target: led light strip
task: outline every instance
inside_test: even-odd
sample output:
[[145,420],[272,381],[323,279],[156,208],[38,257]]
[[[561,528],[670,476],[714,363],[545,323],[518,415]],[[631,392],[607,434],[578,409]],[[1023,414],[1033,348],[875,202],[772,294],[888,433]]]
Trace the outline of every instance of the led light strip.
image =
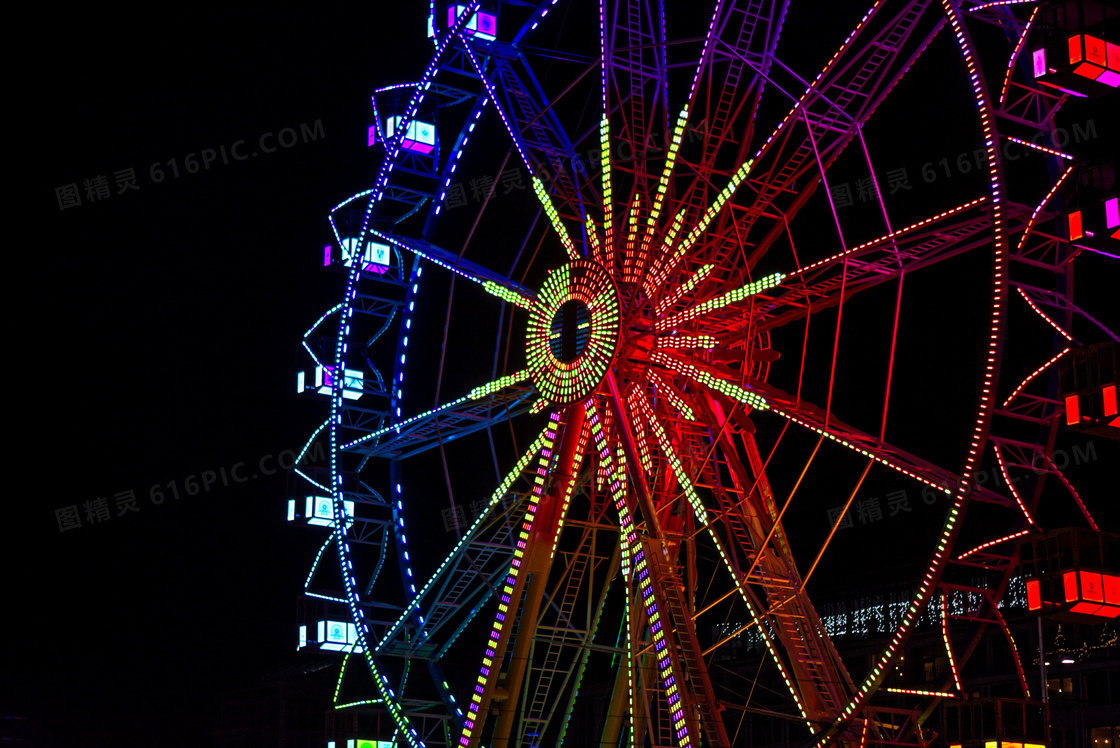
[[998,444],[993,444],[993,449],[1002,475],[1009,490],[1024,516],[1035,529],[1040,529],[1017,491],[1005,465],[1001,450]]
[[1015,251],[1020,251],[1031,232],[1036,219],[1039,214],[1049,202],[1053,196],[1069,175],[1073,172],[1075,165],[1071,165],[1066,169],[1053,186],[1034,210],[1021,236]]
[[741,584],[736,569],[713,525],[708,519],[708,510],[704,507],[674,450],[666,432],[644,397],[638,401],[644,420],[651,428],[662,452],[666,455],[678,482],[700,526],[704,528],[720,556],[724,566],[752,617],[776,664],[803,718],[808,719],[808,713],[783,663],[777,654],[768,635],[763,634],[760,615],[756,611],[745,589],[746,585]]
[[459,743],[462,748],[467,748],[477,725],[483,697],[491,677],[501,665],[497,650],[504,629],[512,622],[520,601],[513,599],[522,566],[522,562],[530,537],[536,512],[543,494],[561,414],[556,410],[550,416],[539,458],[529,505],[526,511],[510,568],[502,587],[495,619],[484,655],[480,671],[464,721]]
[[1008,135],[1003,135],[1007,140],[1024,146],[1040,152],[1061,157],[1067,160],[1072,160],[1075,158],[1072,155],[1061,152],[1057,150],[1038,145],[1026,140]]
[[801,419],[794,415],[779,408],[771,406],[772,411],[799,425],[827,438],[889,468],[938,490],[948,495],[953,492],[953,488],[940,485],[918,474],[880,456],[819,427]]
[[991,7],[1030,3],[1037,2],[1037,0],[993,0],[995,1],[980,4],[966,10],[965,12],[974,13]]
[[450,188],[452,179],[459,165],[463,153],[490,99],[484,96],[477,104],[473,118],[467,126],[467,132],[462,135],[462,139],[455,151],[449,159],[444,172],[446,174],[438,198],[435,202],[435,215],[439,215],[442,210],[447,193]]
[[527,309],[531,307],[532,300],[509,288],[501,285],[493,281],[488,280],[482,282],[483,288],[489,293],[519,307]]
[[474,388],[465,398],[472,400],[483,398],[513,384],[519,383],[528,379],[528,372],[524,370],[508,375],[507,375],[487,384]]
[[1049,455],[1041,453],[1050,467],[1057,475],[1059,479],[1070,493],[1083,515],[1094,532],[1100,532],[1099,527],[1089,512],[1078,493],[1065,477],[1063,472],[1057,467]]
[[[321,424],[311,435],[298,454],[295,463],[299,465],[314,441],[318,436],[330,423],[330,418]],[[297,466],[295,472],[315,487],[326,493],[330,493],[331,489],[312,479]]]
[[706,264],[701,267],[684,283],[678,286],[676,290],[669,295],[662,298],[655,307],[655,314],[659,317],[667,310],[680,301],[680,299],[689,293],[711,273],[715,266],[714,264]]
[[[498,505],[515,481],[544,446],[548,431],[550,427],[546,427],[530,445],[526,452],[506,475],[498,487],[492,494],[486,509],[482,512],[433,574],[419,592],[407,606],[394,624],[388,630],[382,641],[392,641],[406,621],[411,611],[418,608],[420,600],[430,591],[452,559],[458,557],[463,548],[473,539],[476,530],[486,517],[489,511]],[[422,615],[419,622],[423,623]]]
[[571,260],[576,260],[578,255],[570,237],[548,195],[542,181],[537,177],[533,175],[532,180],[534,191],[542,205],[553,227],[560,239]]
[[598,230],[590,214],[586,216],[585,228],[585,232],[591,247],[592,258],[597,262],[603,264],[604,251],[599,238]]
[[984,196],[973,200],[956,207],[927,218],[904,228],[893,231],[875,239],[870,240],[848,250],[816,262],[787,274],[786,279],[792,278],[828,264],[833,264],[849,256],[880,244],[886,244],[899,237],[928,225],[933,222],[953,215],[986,202],[988,197]]
[[1015,389],[1001,407],[1006,408],[1020,393],[1028,384],[1040,374],[1051,366],[1072,349],[1067,347],[1026,377]]
[[620,525],[625,536],[621,556],[621,567],[624,578],[629,580],[631,569],[631,547],[637,543],[637,536],[627,502],[626,480],[624,471],[616,470],[598,413],[591,398],[584,402],[584,407],[595,449],[599,455],[600,463],[607,475],[611,496],[619,516]]
[[635,282],[637,277],[637,253],[636,242],[639,229],[639,217],[641,206],[641,193],[635,190],[629,213],[628,232],[624,247],[622,270],[622,278],[624,282]]
[[669,384],[668,380],[662,377],[657,371],[650,369],[648,373],[650,378],[657,387],[658,394],[662,395],[667,399],[674,410],[687,420],[692,421],[697,420],[692,409],[675,391],[673,387]]
[[[646,474],[653,474],[652,454],[646,435],[646,423],[641,421],[634,421],[629,425],[634,436],[641,468]],[[646,397],[644,390],[644,383],[631,385],[627,392],[626,403],[631,412],[637,412],[640,407],[639,403]]]
[[689,116],[689,106],[687,103],[678,116],[662,172],[660,176],[654,202],[647,220],[646,232],[642,240],[640,256],[635,269],[639,274],[645,269],[645,263],[655,232],[655,225],[660,218],[664,200],[675,165],[675,163]]
[[754,164],[754,159],[749,159],[736,170],[728,184],[718,195],[695,226],[671,255],[663,254],[657,258],[652,266],[651,283],[655,287],[663,283],[677,263],[695,244],[711,222],[720,212],[749,174]]
[[833,65],[847,49],[853,40],[870,18],[883,4],[886,0],[876,0],[868,11],[864,15],[830,59],[787,114],[772,132],[756,153],[754,159],[759,159],[782,130],[791,122],[800,119],[800,112],[804,109],[805,103],[811,94],[819,91],[818,84]]
[[[1025,25],[1018,41],[1009,59],[999,100],[1001,109],[1005,104],[1016,62],[1026,41],[1029,36],[1033,23],[1042,5],[1037,5],[1032,11],[1030,16]],[[1038,0],[1019,0],[1027,2],[1035,2]]]
[[719,340],[713,336],[707,335],[692,336],[686,335],[675,335],[664,337],[658,339],[658,346],[663,349],[682,350],[687,350],[700,349],[711,350],[719,345]]
[[952,674],[958,693],[963,693],[963,690],[955,660],[951,647],[951,643],[948,631],[948,619],[949,617],[946,602],[946,596],[943,592],[940,597],[942,615],[941,616],[941,632]]
[[711,388],[739,402],[748,404],[759,410],[766,410],[771,407],[764,398],[757,394],[742,388],[737,385],[718,378],[706,371],[701,370],[697,367],[683,362],[659,350],[652,350],[649,355],[649,361],[657,363],[661,363],[680,374],[687,376],[704,386]]
[[[688,210],[688,205],[679,210],[662,242],[652,267],[655,271],[660,261],[672,248],[682,227],[685,216]],[[662,291],[663,277],[667,278],[670,270],[666,269],[665,274],[648,273],[643,276],[643,288],[648,298],[652,298]]]
[[[317,569],[319,563],[328,546],[334,542],[333,533],[338,531],[337,526],[332,532],[332,536],[328,537],[317,553],[304,584],[304,594],[311,595],[308,591],[313,577]],[[345,602],[343,599],[338,602]]]
[[[952,28],[958,48],[963,56],[980,122],[988,164],[989,193],[991,197],[993,248],[993,293],[986,361],[976,419],[970,441],[969,449],[951,507],[941,532],[936,550],[909,608],[888,644],[852,698],[834,723],[834,728],[843,725],[878,686],[888,666],[917,620],[920,608],[928,601],[935,581],[947,560],[947,548],[955,533],[957,522],[966,503],[992,412],[1002,335],[1007,279],[1007,240],[1004,234],[1003,187],[999,170],[998,145],[987,95],[980,77],[980,68],[973,56],[971,41],[966,38],[960,9],[953,3],[957,0],[941,0],[942,8]],[[816,743],[821,748],[827,743],[826,739]]]
[[889,687],[882,689],[886,692],[893,693],[929,697],[952,698],[958,698],[959,694],[948,692],[931,691],[916,689],[909,689]]
[[[601,177],[603,195],[604,227],[604,238],[603,256],[599,261],[605,265],[607,260],[613,257],[614,248],[613,243],[613,213],[612,176],[610,160],[610,145],[609,138],[610,132],[609,119],[604,112],[600,125],[600,156],[602,172]],[[605,98],[605,68],[604,64],[604,100]],[[601,12],[603,14],[602,5],[606,0],[601,0]]]
[[663,426],[644,396],[638,399],[639,408],[646,423],[650,428],[662,453],[668,461],[680,487],[700,525],[708,528],[714,542],[725,562],[729,561],[718,538],[714,534],[709,526],[708,509],[704,507],[691,482]]
[[411,245],[398,238],[370,228],[367,232],[401,249],[412,253],[424,259],[485,287],[485,281],[478,277],[473,275],[462,269]]
[[341,449],[346,450],[375,439],[390,432],[400,433],[402,428],[433,415],[453,408],[458,405],[471,400],[480,399],[508,386],[523,381],[528,378],[528,372],[522,371],[474,388],[471,392],[464,396],[427,411],[372,432],[344,444]]
[[[612,495],[619,512],[624,555],[633,558],[635,575],[646,612],[646,616],[654,644],[660,678],[666,693],[666,698],[678,744],[682,748],[691,745],[691,739],[686,726],[681,698],[673,671],[666,637],[652,588],[652,582],[643,549],[639,540],[626,504],[626,491],[614,472],[612,464]],[[584,407],[591,424],[591,430],[600,459],[611,465],[609,449],[591,399],[587,400]]]
[[458,34],[463,43],[463,47],[485,88],[490,99],[494,102],[495,108],[504,124],[512,142],[522,159],[524,165],[531,176],[535,176],[532,163],[521,146],[519,134],[512,125],[501,105],[500,100],[494,89],[461,29]]
[[1033,310],[1045,321],[1050,325],[1069,342],[1077,343],[1072,336],[1063,329],[1039,308],[1031,298],[1025,293],[1021,287],[1016,287],[1017,291]]
[[997,539],[986,542],[970,550],[959,555],[958,560],[964,559],[980,551],[999,544],[1028,534],[1030,530],[1023,530]]
[[307,344],[308,337],[331,315],[343,308],[343,304],[339,303],[324,313],[304,334],[301,341],[303,346],[318,366],[324,366],[317,356]]
[[780,284],[786,277],[780,273],[775,273],[761,279],[748,283],[741,287],[689,308],[671,316],[658,319],[655,323],[655,330],[662,331],[677,328],[708,313],[721,309],[729,305],[737,303]]

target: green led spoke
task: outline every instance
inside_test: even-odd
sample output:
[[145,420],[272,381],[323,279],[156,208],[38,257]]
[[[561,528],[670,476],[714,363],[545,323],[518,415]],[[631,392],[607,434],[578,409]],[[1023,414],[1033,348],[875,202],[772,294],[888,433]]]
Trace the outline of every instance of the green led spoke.
[[678,360],[660,351],[650,352],[650,361],[660,363],[677,372],[691,378],[701,384],[717,391],[739,402],[747,404],[758,410],[766,410],[770,407],[764,398],[737,385],[718,378],[708,372]]
[[508,386],[523,381],[528,378],[528,374],[525,370],[520,372],[502,377],[490,383],[475,388],[465,397],[472,400],[483,398]]
[[512,290],[493,281],[484,281],[482,285],[487,292],[519,307],[528,309],[532,305],[532,300]]
[[578,255],[567,230],[564,226],[550,198],[545,189],[543,182],[537,177],[533,176],[532,181],[535,192],[568,254],[571,259],[577,259]]
[[780,273],[775,273],[726,293],[666,318],[659,319],[655,328],[660,331],[673,329],[706,314],[739,302],[781,283],[785,276]]

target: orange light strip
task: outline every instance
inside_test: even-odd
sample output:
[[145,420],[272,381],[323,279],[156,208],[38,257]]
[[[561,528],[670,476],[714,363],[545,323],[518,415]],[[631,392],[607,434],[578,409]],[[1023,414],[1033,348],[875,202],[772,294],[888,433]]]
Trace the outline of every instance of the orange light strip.
[[1003,409],[1007,407],[1029,383],[1041,373],[1051,366],[1059,359],[1072,349],[1067,347],[1025,378],[1002,405]]
[[1038,145],[1028,141],[1013,136],[1005,135],[1006,139],[1037,151],[1061,157],[1068,160],[1073,160],[1074,156],[1053,149]]
[[1077,342],[1067,332],[1060,327],[1034,303],[1019,286],[1016,290],[1038,315],[1070,342]]
[[1003,459],[1002,453],[998,445],[992,445],[1004,480],[1020,509],[1031,525],[1038,529],[1038,525],[1030,514],[1014,486]]
[[941,594],[941,611],[942,635],[954,681],[957,688],[958,692],[963,692],[960,679],[959,674],[952,651],[948,630],[948,612],[946,600],[946,594]]
[[1009,540],[1011,540],[1022,536],[1028,534],[1029,530],[1024,530],[1019,532],[996,539],[982,544],[958,556],[958,560],[966,558],[971,555],[985,549]]
[[1059,479],[1068,490],[1080,509],[1080,510],[1093,530],[1099,532],[1099,528],[1095,521],[1090,514],[1087,508],[1078,493],[1065,477],[1061,470],[1057,467],[1049,456],[1044,454],[1043,456],[1049,465],[1057,475]]
[[928,225],[933,222],[987,202],[988,197],[984,196],[933,216],[901,229],[893,231],[876,239],[871,240],[828,258],[818,261],[798,270],[787,273],[787,279],[814,269],[823,265],[834,263],[852,254],[876,245],[884,244],[904,235]]

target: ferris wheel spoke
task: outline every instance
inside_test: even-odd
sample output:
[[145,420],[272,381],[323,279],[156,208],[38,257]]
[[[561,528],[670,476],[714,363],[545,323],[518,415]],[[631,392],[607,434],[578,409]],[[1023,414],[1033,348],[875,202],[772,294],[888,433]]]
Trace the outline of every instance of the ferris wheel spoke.
[[341,444],[341,449],[365,457],[387,457],[403,459],[480,430],[530,410],[535,389],[522,383],[529,377],[523,370],[475,388],[466,395],[436,408],[362,435]]
[[[560,209],[566,216],[581,217],[586,211],[570,165],[579,161],[570,137],[555,113],[556,100],[549,101],[543,92],[528,60],[518,46],[496,45],[488,51],[496,69],[489,77],[484,75],[481,63],[472,55],[472,63],[482,78],[492,99],[496,102],[503,123],[531,176],[548,182],[548,187],[559,199]],[[495,90],[494,85],[500,82],[500,90]]]
[[[508,740],[525,676],[529,650],[534,640],[526,631],[534,625],[540,611],[558,538],[559,527],[575,485],[574,468],[582,460],[582,450],[586,444],[583,408],[577,405],[562,411],[552,411],[544,434],[531,491],[517,537],[512,560],[498,591],[498,609],[484,651],[479,676],[463,721],[459,744],[465,748],[478,745],[482,735],[483,722],[493,701],[498,701],[498,714],[493,739],[502,742]],[[500,687],[497,680],[504,667],[506,676]],[[519,633],[515,639],[510,639],[516,623]]]
[[[805,400],[799,400],[769,385],[757,384],[758,391],[766,397],[770,411],[802,427],[810,430],[852,451],[917,481],[949,495],[955,491],[960,478],[955,473],[925,460],[882,439],[877,438],[839,420],[835,415],[826,413],[824,409]],[[977,497],[1010,504],[1009,500],[991,491],[983,491],[976,487]]]
[[[844,300],[913,272],[945,261],[958,255],[990,246],[992,222],[985,198],[979,198],[954,209],[810,265],[786,276],[771,302],[757,306],[756,329],[761,332],[778,328],[840,304]],[[725,327],[730,323],[723,319],[721,326]]]
[[[774,61],[773,53],[786,17],[787,2],[782,2],[769,14],[763,12],[763,6],[728,2],[716,2],[688,100],[692,106],[703,96],[707,104],[702,130],[705,135],[698,173],[701,178],[694,182],[683,202],[694,205],[697,199],[702,199],[702,190],[696,190],[710,175],[717,155],[724,146],[732,146],[741,135],[730,132],[736,113],[752,113],[765,87],[769,71]],[[748,116],[749,127],[753,125],[753,116]],[[750,141],[749,130],[742,140]]]
[[479,284],[491,294],[522,307],[528,307],[535,295],[532,290],[506,277],[423,239],[417,238],[407,238],[370,228],[369,233],[405,251],[412,253],[460,276]]
[[666,120],[668,112],[664,16],[661,5],[643,1],[613,4],[613,18],[611,4],[600,0],[600,16],[604,78],[603,110],[620,114],[621,128],[617,136],[632,148],[635,182],[643,188],[648,176],[645,165],[649,159],[652,133],[658,122]]
[[[510,565],[516,546],[516,522],[510,521],[510,517],[524,516],[526,497],[532,492],[530,487],[515,491],[514,485],[524,477],[534,459],[539,459],[547,441],[549,430],[547,426],[537,436],[523,455],[498,485],[481,515],[464,534],[438,569],[423,585],[394,624],[388,628],[378,650],[404,647],[407,655],[415,657],[434,650],[433,659],[439,659],[449,642],[453,641],[478,610],[479,597],[493,594]],[[417,631],[407,640],[400,635],[411,617],[416,617]],[[452,633],[439,638],[442,628],[452,626]]]
[[814,607],[809,598],[782,526],[782,518],[793,497],[779,511],[766,476],[764,464],[753,437],[748,431],[743,437],[748,463],[741,462],[727,427],[730,416],[715,397],[709,396],[697,400],[697,407],[720,449],[702,464],[705,484],[710,485],[717,504],[709,530],[716,522],[726,531],[729,552],[749,564],[745,570],[727,565],[743,594],[750,591],[749,585],[757,585],[764,590],[768,607],[760,605],[750,593],[741,595],[755,624],[767,620],[789,661],[788,668],[770,640],[767,645],[803,716],[808,720],[822,720],[843,705],[855,688],[845,669],[837,667],[838,657],[820,622]]
[[[929,0],[908,3],[886,22],[877,26],[877,16],[886,3],[877,2],[855,28],[814,81],[803,84],[806,88],[754,157],[758,164],[750,183],[755,198],[736,219],[728,219],[723,236],[747,236],[760,219],[779,211],[787,222],[808,200],[816,183],[854,139],[884,99],[926,50],[945,23],[939,19],[919,41],[912,39],[919,34],[930,6]],[[747,268],[755,266],[780,234],[781,223],[775,225],[747,256]],[[698,261],[725,262],[729,250],[738,243],[708,242],[709,254]]]
[[[702,732],[718,745],[729,745],[725,729],[715,705],[715,696],[689,610],[691,606],[678,585],[661,583],[674,575],[677,551],[672,550],[660,528],[656,511],[649,497],[641,501],[648,533],[640,536],[634,527],[624,488],[593,405],[589,401],[585,406],[596,451],[607,467],[613,498],[619,514],[624,572],[631,567],[638,591],[629,612],[632,633],[638,632],[630,644],[638,644],[639,655],[631,654],[631,662],[642,659],[641,634],[648,627],[652,657],[678,745],[683,747],[697,742]],[[629,411],[626,407],[615,407],[615,428],[630,435],[622,440],[629,445],[627,462],[634,465],[635,484],[647,493],[632,435],[638,428],[633,419],[620,415]],[[651,683],[644,683],[641,691],[645,700],[660,689]]]

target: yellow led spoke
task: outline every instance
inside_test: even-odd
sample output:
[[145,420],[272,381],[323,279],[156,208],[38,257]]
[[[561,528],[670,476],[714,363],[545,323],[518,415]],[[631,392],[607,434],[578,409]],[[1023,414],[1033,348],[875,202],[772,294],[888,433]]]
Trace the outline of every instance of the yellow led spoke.
[[512,384],[518,383],[527,379],[529,375],[527,371],[521,371],[514,374],[508,375],[481,386],[475,388],[468,393],[467,399],[479,399],[499,391]]
[[541,449],[529,503],[522,521],[519,535],[507,576],[501,587],[496,616],[484,654],[483,661],[469,707],[465,716],[459,742],[461,746],[467,746],[479,722],[483,698],[488,684],[496,674],[496,659],[500,660],[499,645],[504,631],[512,622],[518,603],[514,598],[522,568],[525,552],[529,542],[537,509],[545,490],[546,478],[552,458],[560,417],[559,412],[553,412],[550,417]]
[[[666,632],[653,592],[653,582],[648,565],[625,500],[625,492],[620,481],[615,477],[612,481],[612,491],[619,513],[624,554],[633,559],[633,567],[654,646],[658,669],[678,744],[682,748],[686,748],[691,745],[691,737],[688,733],[680,690],[677,684],[677,674],[673,672]],[[585,410],[590,421],[596,449],[604,462],[609,460],[609,449],[591,401],[586,401]]]
[[770,407],[764,398],[737,385],[718,378],[707,372],[695,366],[682,362],[663,352],[655,350],[649,354],[650,361],[663,364],[676,372],[690,377],[694,380],[703,385],[719,392],[739,402],[747,404],[758,410],[766,410]]
[[[670,254],[663,254],[658,259],[660,266],[651,275],[654,286],[661,284],[679,261],[692,247],[729,200],[749,174],[754,162],[752,158],[737,169],[730,182],[719,194],[678,248]],[[669,250],[669,244],[664,249]]]
[[714,349],[719,343],[718,339],[710,335],[690,336],[682,335],[658,339],[658,344],[661,348],[668,349],[684,350],[697,349]]
[[[654,227],[660,216],[661,211],[675,164],[676,159],[687,123],[690,109],[686,105],[679,115],[659,181],[654,203],[647,221],[647,227],[642,249],[643,257],[647,254],[654,235]],[[639,267],[639,271],[643,268]]]
[[623,259],[623,280],[627,282],[634,282],[637,262],[637,241],[639,217],[641,205],[641,194],[635,191],[631,205],[628,224],[629,229],[625,245],[625,251]]
[[[652,457],[646,435],[645,424],[638,420],[631,419],[630,427],[635,437],[638,454],[642,469],[647,473],[653,473]],[[638,411],[645,400],[647,394],[636,387],[630,390],[627,399],[627,404],[631,413]]]
[[532,181],[534,190],[562,243],[568,253],[570,259],[575,260],[578,256],[571,239],[548,195],[542,181],[534,175]]
[[752,282],[666,318],[658,319],[654,327],[659,331],[671,330],[703,315],[741,301],[777,285],[784,279],[784,275],[780,273],[775,273]]
[[655,371],[651,370],[649,373],[651,378],[658,387],[658,394],[662,395],[668,399],[674,410],[681,414],[686,420],[695,421],[695,414],[691,408],[675,391],[667,379],[662,377]]
[[482,284],[485,290],[489,293],[522,308],[528,308],[532,305],[532,300],[520,294],[515,291],[493,281],[486,280]]
[[592,257],[601,264],[603,264],[603,249],[600,242],[597,228],[591,216],[588,215],[586,221],[586,231],[592,250]]
[[676,291],[661,300],[657,305],[655,311],[657,315],[661,315],[689,293],[711,273],[715,266],[712,264],[706,264],[700,268],[684,283],[680,285]]

